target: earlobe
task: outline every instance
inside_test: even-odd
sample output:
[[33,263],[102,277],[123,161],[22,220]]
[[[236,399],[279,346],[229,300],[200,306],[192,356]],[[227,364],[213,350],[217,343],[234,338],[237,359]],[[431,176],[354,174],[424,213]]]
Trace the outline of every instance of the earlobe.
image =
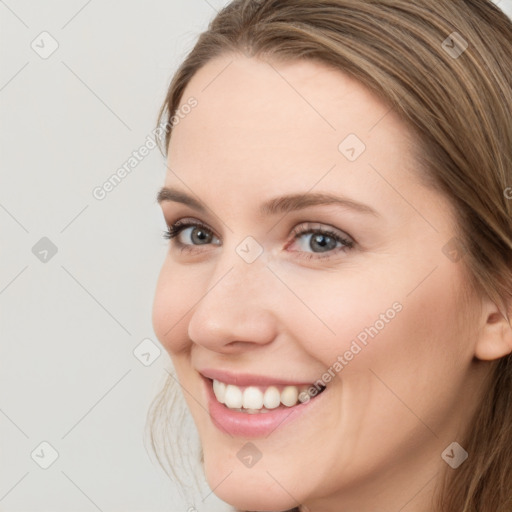
[[482,313],[484,322],[481,328],[475,349],[475,356],[479,359],[487,361],[495,360],[506,356],[512,353],[512,325],[494,303],[489,302],[484,305]]

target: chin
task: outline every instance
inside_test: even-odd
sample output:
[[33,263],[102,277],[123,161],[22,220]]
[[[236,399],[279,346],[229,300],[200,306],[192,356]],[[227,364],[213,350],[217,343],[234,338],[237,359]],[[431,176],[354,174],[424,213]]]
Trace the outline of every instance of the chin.
[[208,484],[218,498],[231,505],[239,511],[250,511],[267,512],[286,511],[297,506],[298,495],[293,497],[284,490],[287,486],[284,482],[282,487],[274,476],[278,473],[283,474],[277,467],[275,471],[259,464],[251,468],[244,468],[236,457],[230,459],[221,455],[215,449],[210,455],[205,449],[204,458],[204,470]]
[[236,508],[237,512],[247,512],[251,511],[268,512],[287,511],[297,506],[297,503],[291,498],[281,489],[276,494],[268,492],[266,488],[259,486],[256,488],[247,485],[243,486],[237,485],[236,487],[228,484],[222,484],[219,488],[214,491],[217,497]]

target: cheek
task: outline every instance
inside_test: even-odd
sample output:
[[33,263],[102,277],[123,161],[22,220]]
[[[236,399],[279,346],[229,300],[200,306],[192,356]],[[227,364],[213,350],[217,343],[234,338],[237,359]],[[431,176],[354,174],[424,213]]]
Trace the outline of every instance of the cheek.
[[377,337],[382,338],[391,323],[396,323],[403,312],[403,300],[400,294],[400,290],[396,291],[389,283],[383,283],[375,271],[362,272],[348,266],[337,271],[314,275],[307,273],[297,274],[290,273],[283,277],[299,298],[289,296],[283,302],[282,317],[292,320],[286,325],[294,325],[294,337],[312,357],[320,361],[328,368],[346,353],[349,361],[355,361],[355,356],[370,346],[370,340]]
[[184,280],[185,271],[180,272],[170,261],[166,261],[161,269],[154,296],[152,314],[152,322],[154,331],[158,339],[170,354],[177,353],[187,349],[190,345],[186,331],[186,317],[195,301],[193,296],[197,286],[191,286],[190,279]]
[[[338,374],[375,368],[391,373],[409,375],[417,373],[433,383],[433,375],[449,374],[447,370],[463,353],[468,361],[471,356],[469,348],[457,326],[457,317],[460,313],[459,295],[463,277],[450,266],[451,262],[445,260],[421,285],[417,286],[431,269],[401,268],[391,273],[389,266],[381,272],[375,269],[362,275],[353,268],[315,278],[314,285],[311,279],[288,276],[290,285],[296,291],[303,303],[294,308],[293,320],[295,337],[310,356]],[[294,302],[300,302],[291,297],[287,302],[287,309]]]
[[[427,419],[430,426],[437,430],[444,418],[456,409],[457,400],[461,395],[472,358],[471,346],[464,332],[460,331],[457,316],[461,314],[459,297],[462,284],[459,273],[448,263],[440,263],[435,272],[422,282],[422,277],[418,274],[402,280],[403,284],[390,280],[376,284],[372,294],[359,294],[354,289],[354,303],[344,300],[339,303],[345,308],[344,321],[338,320],[336,329],[338,333],[337,353],[344,356],[345,361],[339,376],[345,384],[345,392],[356,409],[363,403],[381,426],[382,432],[391,437],[397,435],[396,420],[400,418],[402,431],[421,426],[408,408],[412,408],[419,417]],[[369,436],[373,427],[361,420]],[[420,287],[408,284],[421,282]],[[431,435],[426,428],[424,434]]]

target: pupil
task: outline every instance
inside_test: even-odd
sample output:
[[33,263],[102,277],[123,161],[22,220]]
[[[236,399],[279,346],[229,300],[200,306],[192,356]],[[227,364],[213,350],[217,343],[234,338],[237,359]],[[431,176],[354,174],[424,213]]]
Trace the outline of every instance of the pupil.
[[331,237],[320,234],[316,234],[311,239],[310,245],[313,250],[318,249],[318,252],[325,252],[332,249],[336,248],[336,241]]
[[209,237],[208,233],[200,228],[196,228],[192,233],[191,237],[193,242],[195,243],[197,242],[198,244],[207,243],[209,242]]

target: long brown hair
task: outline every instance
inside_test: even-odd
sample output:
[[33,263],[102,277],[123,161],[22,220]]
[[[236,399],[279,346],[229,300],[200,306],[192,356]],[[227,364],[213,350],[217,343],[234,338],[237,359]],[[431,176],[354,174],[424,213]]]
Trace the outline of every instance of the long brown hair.
[[[468,284],[494,301],[508,321],[512,295],[512,158],[512,22],[489,0],[234,0],[217,14],[174,75],[159,116],[159,124],[167,127],[161,142],[167,149],[172,132],[173,117],[179,110],[185,88],[198,70],[213,58],[225,54],[241,54],[252,57],[268,56],[286,61],[312,59],[334,67],[356,78],[396,112],[416,135],[420,150],[417,156],[423,181],[449,197],[458,218],[458,240],[465,254],[460,261],[468,270]],[[471,457],[457,470],[447,470],[443,480],[436,512],[510,512],[512,508],[512,354],[494,362],[486,393],[467,431],[464,444]],[[163,413],[171,404],[167,394],[175,385],[170,377],[150,408],[151,440],[156,453],[166,442],[165,436],[157,427]]]

